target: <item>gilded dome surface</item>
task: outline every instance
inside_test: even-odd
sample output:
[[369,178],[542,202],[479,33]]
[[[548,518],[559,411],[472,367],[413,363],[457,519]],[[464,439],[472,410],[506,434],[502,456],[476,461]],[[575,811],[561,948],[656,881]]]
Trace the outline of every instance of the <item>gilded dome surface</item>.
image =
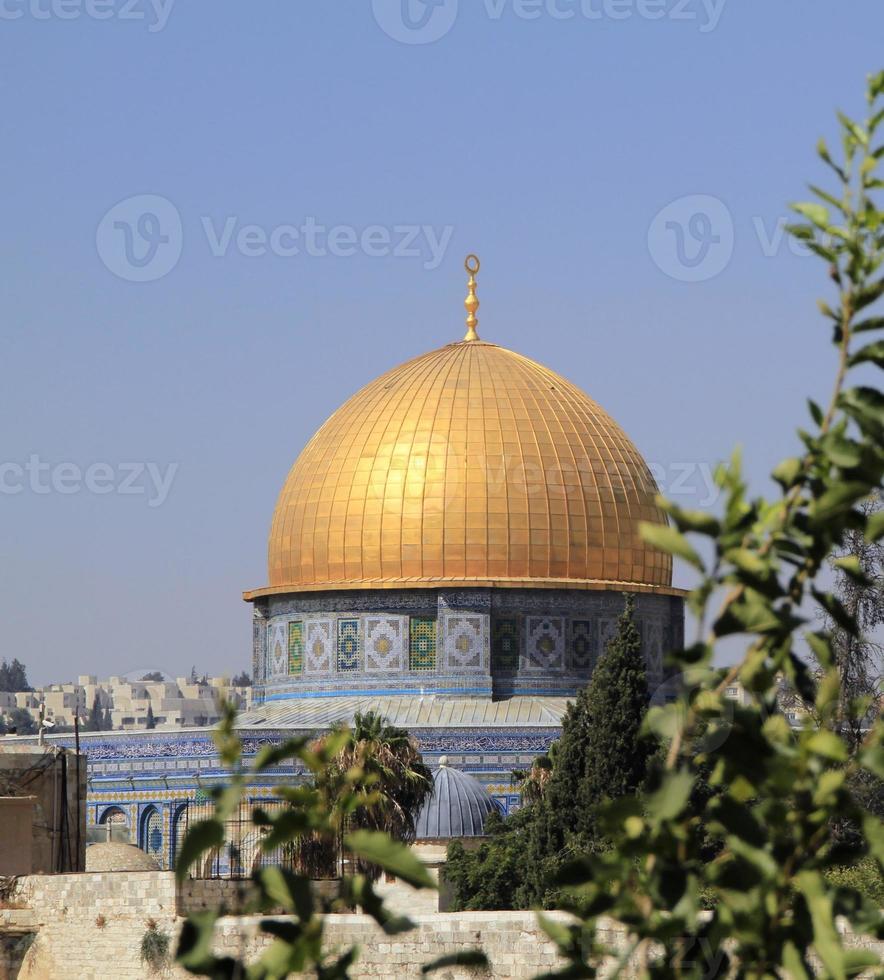
[[654,499],[657,489],[646,464],[624,432],[599,405],[563,377],[524,356],[478,339],[449,345],[402,364],[366,386],[335,412],[315,434],[291,469],[277,503],[269,540],[269,586],[247,594],[247,598],[305,590],[458,586],[585,588],[671,591],[671,559],[641,542],[639,522],[666,522]]

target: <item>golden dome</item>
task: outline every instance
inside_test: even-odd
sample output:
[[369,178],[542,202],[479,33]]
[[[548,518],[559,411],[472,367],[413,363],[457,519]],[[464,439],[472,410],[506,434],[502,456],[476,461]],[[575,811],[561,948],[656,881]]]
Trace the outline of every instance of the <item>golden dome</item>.
[[646,464],[621,428],[593,401],[567,380],[528,358],[491,343],[471,339],[422,355],[388,372],[351,397],[313,436],[288,475],[275,511],[269,542],[269,587],[245,594],[247,598],[305,590],[451,586],[618,589],[671,592],[671,558],[641,542],[638,522],[667,520],[653,500],[657,489]]

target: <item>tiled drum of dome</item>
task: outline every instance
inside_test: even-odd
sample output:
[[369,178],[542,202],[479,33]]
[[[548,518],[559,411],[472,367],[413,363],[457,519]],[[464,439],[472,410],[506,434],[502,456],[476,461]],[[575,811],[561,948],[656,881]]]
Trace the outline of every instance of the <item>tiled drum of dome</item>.
[[305,661],[305,668],[307,673],[326,673],[331,671],[333,659],[333,645],[332,640],[333,620],[312,620],[307,622]]
[[483,617],[466,615],[449,615],[442,618],[442,629],[445,670],[453,671],[473,671],[485,668],[483,633]]
[[343,619],[338,621],[337,656],[337,670],[341,672],[354,672],[361,669],[361,663],[359,635],[360,623],[358,619]]
[[263,619],[256,618],[253,623],[253,646],[252,673],[253,679],[256,684],[263,680],[265,676],[266,644],[265,646],[266,630]]
[[643,649],[646,665],[648,683],[652,694],[661,683],[663,674],[663,649],[665,629],[664,623],[659,620],[651,619],[644,622],[643,637]]
[[527,621],[528,642],[527,647],[527,668],[534,670],[561,670],[564,665],[564,620],[560,618],[542,617],[529,617]]
[[514,672],[518,670],[519,662],[519,624],[517,618],[498,618],[493,621],[492,634],[492,670],[504,672]]
[[410,621],[409,646],[409,666],[411,671],[436,671],[436,619],[429,617],[412,617]]
[[288,674],[293,675],[302,674],[304,663],[304,621],[293,621],[288,624]]
[[268,627],[267,642],[268,676],[280,676],[287,673],[287,638],[285,624],[276,623]]
[[399,672],[405,669],[404,644],[404,624],[402,618],[392,617],[367,618],[365,622],[366,634],[365,655],[367,672]]
[[593,662],[593,655],[591,629],[592,623],[587,620],[572,620],[571,625],[571,641],[570,645],[571,657],[571,667],[578,669],[585,669],[591,667]]
[[606,651],[608,645],[615,636],[617,632],[617,620],[613,618],[599,620],[599,634],[598,657],[603,656]]

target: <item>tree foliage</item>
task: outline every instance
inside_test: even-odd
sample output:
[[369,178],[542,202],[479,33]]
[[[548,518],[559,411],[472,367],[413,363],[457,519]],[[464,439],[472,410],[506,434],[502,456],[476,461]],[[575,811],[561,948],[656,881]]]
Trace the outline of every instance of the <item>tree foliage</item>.
[[[380,831],[401,842],[410,843],[415,840],[415,820],[423,804],[433,790],[432,774],[424,763],[416,742],[406,730],[391,725],[376,711],[355,714],[352,730],[343,729],[345,737],[321,777],[323,784],[332,789],[332,798],[338,788],[344,788],[346,796],[354,795],[359,805],[345,816],[342,829]],[[381,875],[381,867],[356,860],[357,870],[374,881]],[[321,750],[328,738],[338,740],[341,732],[335,731],[315,745],[314,749]],[[350,774],[361,773],[358,779],[353,779]]]
[[28,691],[32,690],[27,678],[26,667],[15,657],[9,664],[5,659],[0,664],[0,692],[11,693]]
[[[562,976],[594,976],[605,952],[596,930],[602,914],[622,923],[629,935],[625,949],[613,953],[622,965],[632,956],[642,976],[690,977],[733,972],[736,976],[810,978],[814,953],[825,977],[843,978],[880,962],[872,950],[845,950],[835,917],[842,916],[857,932],[884,936],[881,909],[848,882],[830,876],[846,856],[831,828],[840,821],[851,821],[862,830],[847,857],[884,862],[884,825],[850,792],[851,777],[860,770],[884,776],[884,742],[880,718],[852,757],[846,733],[859,706],[840,697],[837,638],[831,629],[809,630],[806,637],[823,670],[819,681],[798,654],[798,631],[813,626],[802,613],[808,603],[824,611],[847,636],[859,635],[857,615],[821,583],[827,562],[855,532],[871,543],[884,536],[884,521],[865,512],[861,504],[879,492],[884,471],[884,396],[877,384],[852,382],[855,368],[873,382],[884,362],[883,318],[873,308],[884,292],[884,215],[874,201],[884,184],[878,175],[884,148],[876,144],[884,112],[884,71],[869,80],[869,117],[862,123],[840,115],[843,154],[837,163],[824,142],[818,151],[841,185],[832,193],[814,187],[815,201],[794,205],[804,221],[790,230],[827,264],[836,295],[819,306],[831,329],[837,357],[832,394],[826,407],[810,404],[811,426],[799,433],[803,449],[773,471],[782,493],[773,500],[749,498],[737,455],[716,473],[724,504],[718,519],[661,501],[674,527],[645,526],[645,539],[665,551],[690,556],[702,579],[688,600],[703,629],[697,643],[669,657],[685,680],[676,703],[649,711],[648,728],[670,742],[664,762],[653,774],[645,800],[630,796],[605,808],[601,818],[615,848],[565,867],[560,884],[584,904],[583,920],[572,927],[546,923],[569,963]],[[793,732],[776,703],[779,673],[817,708],[821,722]],[[712,662],[722,637],[745,637],[744,653],[731,669],[716,670]],[[697,811],[692,799],[703,766],[715,791]],[[720,850],[712,862],[703,853],[699,821],[716,837]],[[746,706],[727,702],[725,690],[739,679],[751,696]],[[705,562],[687,535],[705,537],[713,557]],[[691,953],[698,948],[714,950],[714,965]],[[838,566],[863,581],[856,561]],[[701,916],[704,895],[711,900],[711,913]]]
[[[254,873],[255,895],[247,910],[260,912],[282,907],[290,918],[286,922],[263,920],[262,929],[274,939],[257,961],[247,966],[233,958],[214,956],[211,938],[221,909],[191,916],[182,929],[177,952],[178,963],[196,975],[218,978],[248,977],[252,980],[274,980],[310,970],[323,979],[346,978],[359,950],[353,948],[328,952],[323,945],[323,913],[358,908],[374,919],[388,936],[412,929],[413,922],[390,911],[374,890],[372,878],[378,868],[419,889],[436,887],[424,864],[402,843],[376,827],[387,822],[406,833],[410,822],[399,810],[425,797],[427,790],[420,785],[429,776],[408,734],[388,725],[373,712],[358,718],[354,730],[336,729],[320,740],[300,738],[262,748],[250,767],[243,760],[241,742],[234,729],[235,709],[227,703],[214,737],[221,761],[232,771],[228,785],[214,789],[215,814],[189,827],[178,856],[175,874],[183,881],[204,855],[224,845],[225,821],[238,811],[251,785],[282,764],[294,764],[306,773],[309,781],[276,787],[275,794],[290,805],[274,813],[257,806],[250,815],[264,852],[270,854],[287,845],[295,847],[306,838],[342,843],[347,859],[344,868],[358,871],[342,875],[338,897],[330,902],[315,895],[308,875],[278,866],[262,867]],[[467,951],[470,962],[485,962],[479,951]]]
[[564,861],[605,847],[595,817],[599,803],[639,791],[646,777],[648,759],[656,744],[641,728],[648,708],[648,689],[639,633],[634,622],[634,601],[628,595],[615,633],[599,659],[590,682],[567,707],[562,724],[562,734],[547,756],[539,757],[528,773],[517,774],[525,805],[507,820],[490,824],[490,840],[471,851],[452,844],[445,874],[454,891],[456,908],[471,910],[558,906],[563,901],[555,880]]

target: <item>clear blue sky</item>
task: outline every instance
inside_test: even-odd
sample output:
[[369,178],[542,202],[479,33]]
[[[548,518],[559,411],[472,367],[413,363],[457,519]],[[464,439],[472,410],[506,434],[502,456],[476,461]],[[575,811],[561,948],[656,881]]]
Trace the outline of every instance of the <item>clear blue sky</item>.
[[[879,0],[727,0],[721,9],[710,0],[615,0],[518,6],[510,0],[462,0],[451,23],[452,5],[426,9],[428,30],[448,29],[435,43],[411,43],[420,32],[395,23],[400,0],[346,2],[183,0],[159,11],[146,0],[104,0],[2,0],[0,15],[3,317],[0,425],[3,481],[12,487],[33,456],[53,469],[21,478],[22,493],[0,493],[0,655],[24,659],[35,682],[146,669],[221,671],[249,666],[252,621],[239,592],[264,584],[266,536],[276,495],[298,451],[326,416],[363,383],[404,359],[462,336],[463,254],[480,253],[481,333],[566,373],[619,419],[666,484],[688,471],[686,505],[703,503],[702,471],[743,441],[749,474],[761,490],[771,465],[791,449],[807,393],[824,394],[831,375],[831,353],[813,302],[825,284],[818,263],[770,240],[789,200],[802,199],[806,180],[823,178],[812,151],[820,133],[832,135],[835,108],[861,113],[865,74],[881,67],[884,8]],[[384,249],[382,236],[348,256],[347,237],[288,255],[285,231],[266,252],[242,226],[301,228],[309,221],[362,232],[376,224],[401,245],[398,226],[427,226],[448,245],[438,261],[421,231],[418,257],[367,254]],[[162,505],[148,475],[145,494],[119,493],[129,463],[178,464]],[[673,266],[675,228],[654,217],[670,202],[697,195],[708,201],[675,205],[674,220],[688,230],[684,277]],[[113,206],[136,195],[160,195],[159,224],[132,225],[132,204],[104,218]],[[109,493],[90,492],[80,484],[94,463],[110,467],[91,473]],[[704,267],[690,239],[718,239]],[[223,256],[223,231],[230,217],[234,233]]]

